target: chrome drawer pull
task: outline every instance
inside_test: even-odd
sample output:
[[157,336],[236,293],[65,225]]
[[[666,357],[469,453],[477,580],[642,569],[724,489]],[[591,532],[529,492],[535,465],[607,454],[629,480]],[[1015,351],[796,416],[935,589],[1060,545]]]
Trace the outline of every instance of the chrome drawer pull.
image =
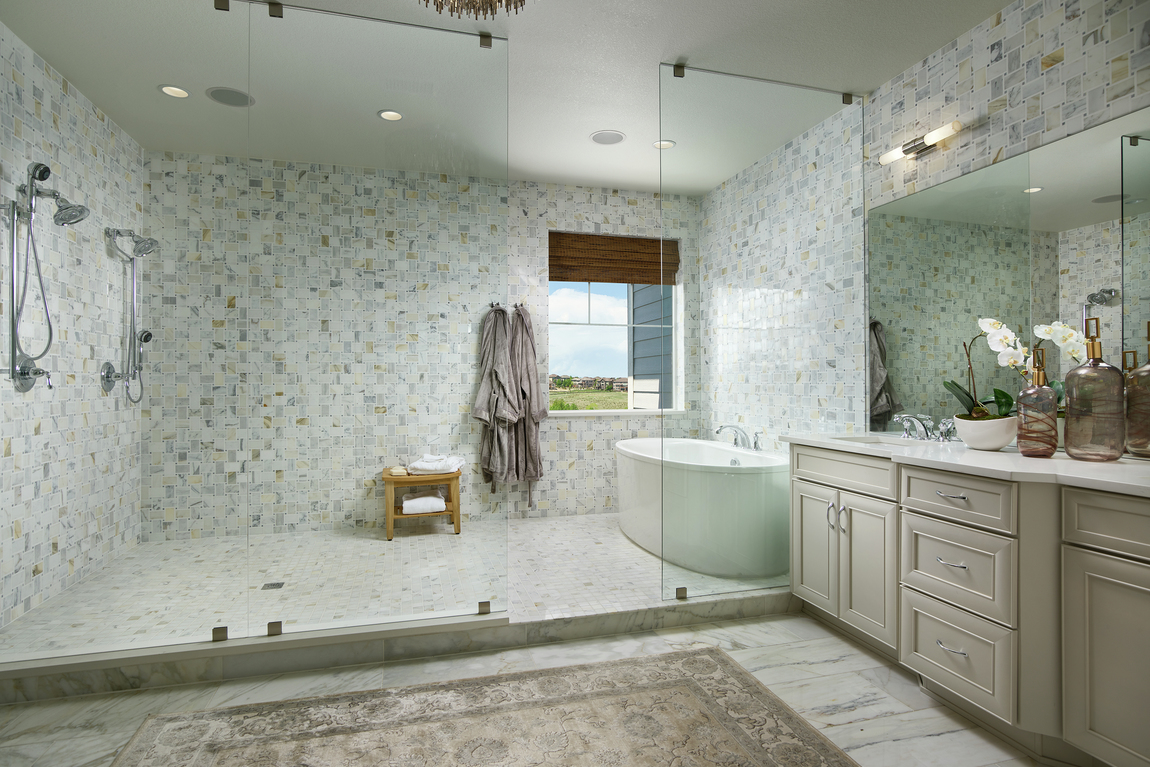
[[951,653],[965,657],[969,657],[967,653],[962,651],[956,650],[951,649],[945,646],[941,641],[936,639],[936,642],[939,647]]
[[940,563],[946,566],[959,569],[967,570],[969,568],[963,564],[956,564],[947,562],[936,556],[936,560]]
[[831,501],[828,506],[827,511],[827,521],[829,526],[831,530],[836,530],[836,525],[831,519],[831,512],[835,509],[833,501]]
[[846,529],[842,524],[842,516],[847,510],[845,504],[839,508],[837,516],[836,514],[839,524],[839,529],[843,534],[847,533]]
[[936,490],[936,494],[941,497],[951,499],[963,500],[964,501],[968,500],[967,496],[961,494],[957,495],[951,495],[945,494],[940,491]]

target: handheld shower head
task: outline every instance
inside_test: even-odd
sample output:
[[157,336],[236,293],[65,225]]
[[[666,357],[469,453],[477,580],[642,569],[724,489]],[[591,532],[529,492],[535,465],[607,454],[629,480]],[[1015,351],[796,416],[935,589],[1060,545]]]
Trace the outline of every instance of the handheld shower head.
[[61,226],[75,224],[87,218],[91,211],[85,206],[78,204],[71,203],[61,196],[57,194],[56,199],[57,210],[53,216],[54,223]]
[[153,238],[144,238],[137,235],[133,235],[133,256],[137,258],[154,253],[158,249],[159,245],[157,240]]
[[148,343],[152,340],[153,336],[152,332],[149,330],[143,330],[138,332],[137,338],[140,344]]

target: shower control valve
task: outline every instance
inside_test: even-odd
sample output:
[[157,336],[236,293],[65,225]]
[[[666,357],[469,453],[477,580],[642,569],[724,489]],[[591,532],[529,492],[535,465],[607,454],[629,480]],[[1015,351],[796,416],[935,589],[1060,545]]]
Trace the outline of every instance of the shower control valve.
[[100,372],[100,383],[102,390],[106,393],[110,393],[114,388],[118,381],[123,380],[124,376],[116,372],[114,365],[109,362],[105,362],[102,366]]
[[31,358],[22,355],[17,358],[12,377],[14,386],[17,391],[22,393],[31,390],[35,385],[38,378],[45,377],[48,390],[54,390],[49,371],[39,368]]

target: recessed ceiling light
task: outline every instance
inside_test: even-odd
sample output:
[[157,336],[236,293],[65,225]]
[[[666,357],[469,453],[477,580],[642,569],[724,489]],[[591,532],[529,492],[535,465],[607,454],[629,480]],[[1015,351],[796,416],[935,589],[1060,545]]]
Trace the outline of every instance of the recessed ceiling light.
[[1092,200],[1093,203],[1102,204],[1107,204],[1124,201],[1129,199],[1131,195],[1127,194],[1114,194],[1110,195],[1106,195]]
[[182,99],[188,97],[189,93],[183,89],[173,85],[159,85],[159,90],[163,93],[169,96]]
[[392,110],[382,110],[377,114],[381,118],[388,121],[397,121],[403,118],[399,112]]
[[612,145],[622,142],[626,137],[622,132],[615,130],[600,130],[591,134],[590,139],[596,143],[604,145]]
[[654,147],[661,150],[671,148],[675,146],[676,142],[672,140],[658,140],[653,143]]
[[255,100],[250,95],[239,90],[227,87],[215,87],[207,90],[206,94],[210,99],[226,106],[246,108],[254,104]]
[[1041,191],[1044,189],[1041,187],[1032,187],[1023,190],[1022,189],[1023,193],[1030,194],[1036,193]]

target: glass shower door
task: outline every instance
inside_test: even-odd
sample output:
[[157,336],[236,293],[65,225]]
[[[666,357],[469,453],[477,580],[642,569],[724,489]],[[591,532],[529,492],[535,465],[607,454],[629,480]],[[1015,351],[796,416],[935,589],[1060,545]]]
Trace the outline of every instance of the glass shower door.
[[[244,406],[251,500],[252,631],[278,621],[286,632],[468,614],[506,609],[506,515],[476,476],[479,430],[470,416],[480,326],[491,301],[508,302],[507,280],[500,265],[506,251],[507,45],[502,39],[481,47],[479,37],[291,8],[280,18],[269,18],[264,5],[252,4],[252,159],[247,162],[249,260],[240,290],[248,318],[242,369],[249,394]],[[395,518],[389,540],[385,485],[388,468],[413,463],[427,454],[463,457],[457,498],[449,482],[393,487],[394,499],[439,487],[448,514]],[[460,534],[456,535],[452,504],[458,506]]]
[[814,339],[823,330],[822,309],[807,297],[809,281],[834,279],[816,267],[836,254],[848,261],[862,240],[862,104],[843,106],[841,94],[804,89],[750,78],[687,69],[677,77],[673,66],[660,68],[661,168],[664,237],[679,242],[680,255],[672,326],[683,352],[667,359],[681,383],[675,409],[664,411],[662,450],[662,595],[664,600],[789,587],[789,472],[786,445],[779,440],[809,408]]

